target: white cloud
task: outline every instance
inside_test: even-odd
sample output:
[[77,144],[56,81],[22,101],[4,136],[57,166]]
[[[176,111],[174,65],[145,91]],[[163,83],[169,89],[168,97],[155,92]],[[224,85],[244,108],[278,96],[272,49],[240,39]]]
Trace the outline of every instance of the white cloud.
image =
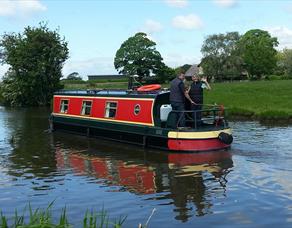
[[172,21],[172,25],[177,28],[190,30],[194,29],[198,29],[202,27],[203,27],[203,23],[199,16],[198,16],[194,14],[188,14],[190,15],[182,16],[178,16],[174,17]]
[[188,4],[188,0],[165,0],[166,4],[172,7],[181,8],[183,8],[187,6]]
[[236,0],[213,0],[213,2],[217,5],[221,7],[228,8],[236,6],[237,3]]
[[117,74],[119,73],[115,70],[113,62],[115,62],[114,61],[112,57],[95,57],[93,58],[80,60],[76,60],[70,59],[65,63],[63,70],[63,74],[65,77],[69,74],[73,72],[77,72],[84,78],[82,79],[88,80],[87,75],[111,74]]
[[146,21],[142,29],[142,31],[146,31],[144,32],[151,34],[156,32],[160,32],[162,29],[163,28],[160,22],[155,21],[150,19],[146,20]]
[[278,38],[279,46],[278,44],[278,49],[280,50],[286,48],[292,48],[292,29],[290,29],[286,27],[282,26],[278,26],[278,27],[267,28],[266,30],[271,34],[271,36],[276,37]]
[[38,0],[0,0],[0,16],[12,17],[19,16],[25,17],[30,15],[34,13],[45,11],[47,8]]

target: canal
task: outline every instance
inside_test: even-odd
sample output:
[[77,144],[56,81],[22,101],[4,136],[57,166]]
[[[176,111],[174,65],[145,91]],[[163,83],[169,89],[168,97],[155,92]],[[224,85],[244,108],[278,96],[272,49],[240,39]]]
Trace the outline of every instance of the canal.
[[154,211],[147,227],[188,227],[217,226],[232,227],[237,225],[251,227],[266,227],[271,226],[292,227],[292,126],[267,126],[254,122],[231,122],[234,134],[234,142],[230,150],[218,152],[178,154],[155,150],[141,148],[133,146],[58,132],[52,133],[48,132],[48,122],[49,110],[40,108],[20,109],[12,109],[0,107],[0,209],[8,217],[13,217],[16,208],[20,213],[30,203],[33,208],[46,208],[50,202],[54,201],[53,214],[57,218],[66,205],[69,221],[77,227],[81,226],[86,209],[99,211],[104,207],[111,218],[127,217],[123,227],[138,227],[139,223],[145,224],[150,215]]

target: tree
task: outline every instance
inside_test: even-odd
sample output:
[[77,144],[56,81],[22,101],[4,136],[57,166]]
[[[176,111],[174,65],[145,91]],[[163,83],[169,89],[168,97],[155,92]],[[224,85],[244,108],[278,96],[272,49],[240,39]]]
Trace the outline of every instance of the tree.
[[164,83],[165,81],[169,81],[175,78],[177,74],[176,74],[175,70],[165,65],[162,65],[164,66],[160,68],[157,72],[156,76],[158,80],[159,83]]
[[239,32],[230,32],[225,34],[216,34],[208,36],[205,40],[202,46],[201,50],[203,57],[201,64],[204,70],[204,74],[205,74],[210,78],[220,81],[224,79],[231,79],[240,77],[243,70],[243,61],[241,57],[238,49],[237,44],[240,38]]
[[162,61],[163,60],[160,54],[155,47],[156,43],[147,38],[147,34],[139,32],[134,35],[134,36],[129,38],[124,42],[116,53],[114,61],[114,65],[118,72],[123,74],[130,75],[138,75],[140,81],[144,77],[149,77],[152,73],[154,74],[163,66]]
[[63,88],[60,84],[60,79],[62,75],[61,71],[64,63],[68,56],[67,42],[58,34],[58,31],[50,31],[45,24],[40,23],[39,27],[26,27],[23,33],[4,34],[2,39],[0,42],[0,50],[1,62],[9,65],[10,67],[3,80],[1,88],[5,102],[11,105],[32,106],[46,105],[50,103],[54,91]]
[[193,65],[188,64],[184,64],[184,65],[177,67],[173,70],[175,70],[175,75],[178,75],[182,72],[188,72],[186,71],[190,69],[189,68]]
[[273,37],[266,31],[258,29],[253,29],[255,30],[250,30],[244,34],[241,38],[239,42],[239,46],[244,61],[246,65],[246,68],[250,76],[255,79],[260,79],[264,75],[270,74],[276,66],[277,58],[276,59],[277,52],[275,48],[278,44],[277,38]]
[[292,78],[292,49],[288,49],[286,48],[281,52],[279,52],[277,56],[278,58],[277,64],[278,68],[280,68],[286,77],[291,78]]
[[69,80],[82,80],[82,78],[79,74],[78,72],[73,72],[69,74],[66,79]]

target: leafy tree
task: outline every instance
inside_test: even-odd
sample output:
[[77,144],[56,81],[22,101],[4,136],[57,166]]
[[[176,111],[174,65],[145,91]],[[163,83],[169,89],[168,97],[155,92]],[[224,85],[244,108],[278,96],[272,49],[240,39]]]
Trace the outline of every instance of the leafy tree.
[[78,72],[73,72],[69,74],[66,79],[69,80],[82,80],[82,78],[79,74]]
[[162,65],[164,66],[160,68],[157,72],[156,77],[158,78],[158,82],[160,83],[164,83],[165,81],[169,81],[176,77],[177,74],[176,74],[175,70],[165,65]]
[[283,51],[278,53],[277,57],[278,59],[277,63],[277,67],[278,69],[280,68],[282,73],[287,77],[290,78],[292,78],[292,49],[284,49]]
[[203,57],[201,64],[204,70],[204,74],[205,74],[210,78],[220,81],[224,79],[231,79],[240,77],[243,70],[243,61],[241,57],[238,49],[237,44],[240,38],[239,32],[230,32],[225,34],[216,34],[208,36],[205,40],[202,46],[201,50]]
[[250,76],[255,79],[260,79],[264,75],[270,74],[276,66],[277,58],[276,59],[277,52],[275,48],[278,44],[277,38],[273,37],[266,31],[258,29],[253,29],[255,30],[250,30],[244,34],[241,38],[239,42],[239,47],[241,51],[244,61],[246,65],[246,68]]
[[130,75],[138,75],[140,81],[143,77],[147,77],[154,73],[154,74],[163,66],[162,61],[163,60],[160,54],[155,47],[156,43],[147,38],[147,34],[139,32],[141,33],[137,33],[132,37],[128,38],[121,46],[117,52],[114,61],[114,65],[118,72],[123,74]]
[[9,65],[10,67],[3,80],[1,87],[3,97],[6,103],[13,105],[19,105],[23,106],[27,105],[36,106],[49,104],[51,100],[54,91],[62,88],[59,82],[62,75],[61,71],[64,63],[68,56],[67,42],[58,34],[58,31],[50,31],[45,24],[40,23],[39,27],[26,27],[23,33],[4,34],[0,43],[0,52],[1,62]]
[[193,65],[187,64],[185,64],[176,68],[175,69],[175,74],[178,75],[181,73],[179,72],[187,72],[185,71],[189,70],[189,68]]

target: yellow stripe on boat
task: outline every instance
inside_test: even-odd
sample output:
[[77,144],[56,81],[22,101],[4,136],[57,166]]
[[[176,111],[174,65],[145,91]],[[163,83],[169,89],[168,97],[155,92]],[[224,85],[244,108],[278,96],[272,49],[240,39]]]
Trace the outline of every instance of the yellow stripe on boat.
[[168,132],[168,138],[181,139],[202,139],[217,138],[220,133],[223,132],[230,134],[231,134],[231,129],[225,129],[223,130],[214,131],[196,132],[188,132],[172,131]]

